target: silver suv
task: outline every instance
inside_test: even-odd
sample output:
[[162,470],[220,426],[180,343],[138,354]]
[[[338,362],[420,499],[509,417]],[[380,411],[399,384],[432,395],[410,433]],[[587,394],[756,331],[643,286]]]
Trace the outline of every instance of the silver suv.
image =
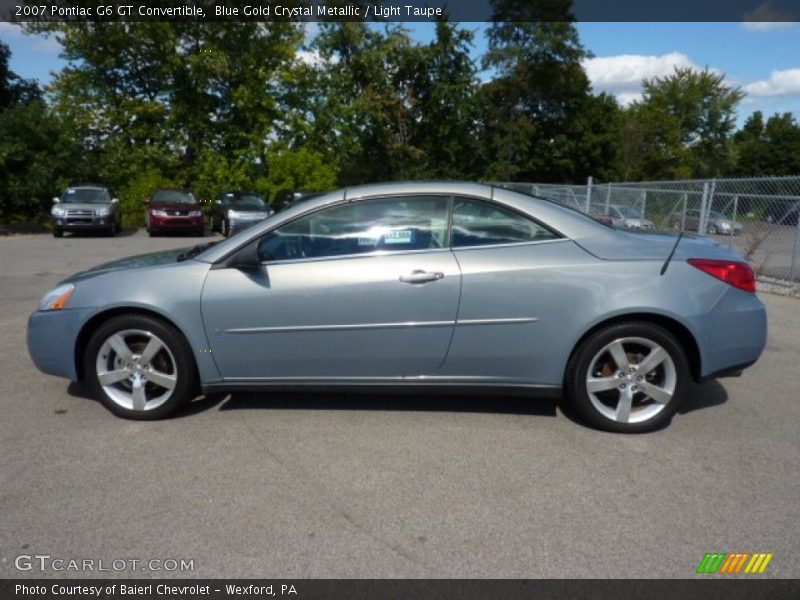
[[100,186],[93,186],[88,185],[70,187],[59,197],[53,198],[53,206],[51,210],[54,237],[62,237],[64,232],[93,231],[99,231],[111,236],[121,230],[121,215],[118,198],[113,198],[108,188]]

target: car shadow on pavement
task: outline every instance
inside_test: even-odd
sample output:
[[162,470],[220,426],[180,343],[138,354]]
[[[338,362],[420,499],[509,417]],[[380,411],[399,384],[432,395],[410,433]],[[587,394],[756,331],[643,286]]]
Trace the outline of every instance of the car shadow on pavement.
[[725,403],[728,399],[728,395],[724,386],[716,379],[712,379],[699,384],[691,382],[687,391],[687,397],[680,409],[678,411],[679,414],[686,414],[693,411],[717,406]]
[[[556,417],[559,411],[570,420],[581,422],[565,400],[519,396],[500,396],[489,394],[424,394],[420,395],[393,393],[380,394],[365,392],[344,393],[340,392],[318,393],[282,391],[278,392],[239,392],[230,394],[216,393],[198,397],[176,414],[175,418],[185,417],[208,411],[216,407],[221,411],[234,410],[330,410],[353,411],[402,411],[507,414]],[[723,404],[728,400],[727,391],[718,380],[713,379],[700,384],[690,383],[687,398],[678,412],[682,414]],[[66,390],[70,396],[87,399],[96,400],[84,384],[72,382]]]
[[[558,401],[516,396],[496,396],[485,394],[434,395],[430,394],[417,395],[393,393],[381,394],[362,392],[351,393],[333,392],[328,393],[282,392],[265,393],[241,392],[230,394],[225,402],[221,404],[219,410],[259,409],[264,410],[331,410],[354,411],[401,411],[510,414],[545,416],[555,417]],[[203,400],[199,400],[192,403],[183,414],[194,409],[192,405]]]
[[[76,232],[64,232],[64,239],[86,239],[95,238],[110,239],[110,236],[104,232],[100,231],[78,231]],[[113,237],[128,237],[135,236],[139,229],[124,229],[115,233]]]

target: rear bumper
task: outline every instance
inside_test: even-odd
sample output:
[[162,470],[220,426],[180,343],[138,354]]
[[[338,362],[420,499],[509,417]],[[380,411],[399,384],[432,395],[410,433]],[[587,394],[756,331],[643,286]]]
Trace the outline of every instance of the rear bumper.
[[757,361],[766,346],[767,334],[767,320],[766,309],[757,296],[734,288],[729,288],[709,314],[699,318],[696,331],[703,331],[703,338],[700,343],[702,358],[701,378],[734,376]]
[[37,368],[44,373],[77,381],[78,375],[75,360],[75,350],[77,338],[81,328],[86,321],[89,311],[81,309],[66,309],[53,311],[37,311],[30,315],[27,327],[27,342],[28,350],[32,360]]

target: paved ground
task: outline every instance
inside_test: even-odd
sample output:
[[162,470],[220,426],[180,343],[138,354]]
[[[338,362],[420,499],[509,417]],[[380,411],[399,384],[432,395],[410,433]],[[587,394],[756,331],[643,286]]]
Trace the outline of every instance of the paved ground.
[[[776,577],[800,577],[800,393],[797,386],[800,355],[800,300],[765,294],[770,320],[770,343],[761,361],[741,378],[711,382],[695,389],[686,410],[667,429],[643,436],[620,436],[592,431],[568,419],[553,403],[493,398],[266,396],[241,395],[197,401],[188,413],[165,422],[139,423],[116,419],[80,389],[35,371],[25,351],[25,319],[45,291],[67,274],[102,261],[147,250],[195,244],[197,239],[147,238],[138,233],[114,239],[31,236],[0,239],[0,404],[0,448],[0,577],[25,577],[12,566],[19,554],[44,554],[67,559],[194,559],[194,577],[690,577],[706,551],[774,552],[767,574]],[[82,575],[34,570],[26,575]]]

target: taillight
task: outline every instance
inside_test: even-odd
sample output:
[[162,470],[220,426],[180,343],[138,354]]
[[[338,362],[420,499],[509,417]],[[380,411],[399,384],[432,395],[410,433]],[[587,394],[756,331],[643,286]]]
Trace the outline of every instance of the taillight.
[[756,282],[754,272],[748,264],[743,262],[705,259],[695,259],[693,258],[686,261],[696,268],[732,286],[745,291],[753,293],[756,291]]

